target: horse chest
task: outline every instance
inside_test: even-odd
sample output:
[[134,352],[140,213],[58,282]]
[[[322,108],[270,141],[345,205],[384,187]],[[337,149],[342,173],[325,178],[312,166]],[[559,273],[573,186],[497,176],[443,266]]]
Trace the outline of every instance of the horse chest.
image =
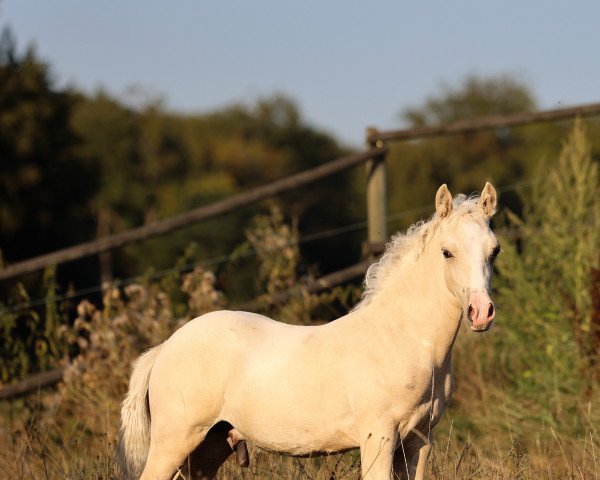
[[441,372],[434,372],[434,378],[430,378],[428,382],[422,383],[423,385],[413,397],[413,401],[409,403],[409,409],[405,410],[399,421],[399,432],[402,437],[427,435],[431,428],[436,425],[443,413],[452,395],[453,389],[453,378],[450,371],[443,371]]

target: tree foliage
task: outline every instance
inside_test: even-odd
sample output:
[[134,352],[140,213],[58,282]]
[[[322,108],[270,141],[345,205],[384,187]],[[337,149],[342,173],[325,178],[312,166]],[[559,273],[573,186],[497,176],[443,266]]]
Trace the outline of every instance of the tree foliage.
[[[336,158],[342,151],[335,140],[305,124],[296,106],[288,99],[278,96],[258,101],[254,106],[234,105],[206,115],[185,115],[169,113],[157,102],[134,111],[101,92],[92,98],[82,98],[75,109],[71,122],[82,140],[78,153],[85,162],[100,167],[101,187],[94,199],[94,211],[99,219],[107,219],[102,234],[112,233],[174,215]],[[141,267],[167,268],[193,239],[199,246],[198,255],[205,258],[226,253],[239,243],[245,225],[257,210],[249,208],[210,222],[141,245],[127,247],[115,263],[118,275],[129,274],[137,269],[132,258],[142,258]],[[288,195],[282,204],[287,214],[303,217],[302,226],[306,231],[325,228],[333,221],[348,222],[354,219],[355,209],[341,208],[348,200],[347,192],[337,188],[337,182],[332,180],[313,186],[312,191]]]
[[[390,208],[392,212],[427,205],[441,183],[447,183],[453,192],[477,192],[486,180],[491,181],[503,191],[502,205],[520,214],[523,205],[514,188],[515,183],[528,180],[536,174],[536,167],[543,158],[555,158],[561,142],[570,127],[569,121],[507,128],[394,144],[389,159],[390,181]],[[470,76],[455,87],[445,86],[441,92],[428,98],[421,104],[404,112],[402,117],[411,126],[427,126],[494,115],[511,114],[535,110],[537,104],[530,88],[520,80],[510,76],[486,77]],[[588,127],[594,140],[593,149],[598,150],[598,144],[595,133],[599,131],[598,122],[589,121]],[[420,212],[406,218],[405,224],[417,220]]]
[[42,247],[46,251],[89,238],[91,225],[87,216],[88,199],[95,193],[97,185],[94,165],[83,165],[73,153],[78,139],[69,124],[75,98],[69,92],[55,89],[52,84],[48,67],[38,60],[32,48],[20,55],[10,30],[4,29],[0,41],[0,228],[1,247],[5,259],[16,260],[39,254]]
[[510,76],[480,77],[470,75],[457,87],[444,85],[441,92],[426,99],[422,106],[408,109],[403,113],[403,117],[413,126],[417,127],[456,122],[463,120],[471,120],[486,116],[512,113],[532,110],[536,107],[536,103],[529,89],[521,82]]
[[[6,29],[0,43],[0,152],[2,159],[0,170],[0,228],[2,256],[6,262],[13,262],[171,216],[336,158],[343,151],[332,137],[313,128],[304,122],[296,105],[286,97],[276,96],[258,101],[255,105],[233,105],[208,114],[180,114],[168,112],[158,100],[135,109],[101,91],[91,96],[54,88],[47,66],[37,58],[33,48],[21,55],[17,52],[13,36]],[[244,227],[258,206],[152,241],[130,246],[115,252],[112,262],[116,277],[129,277],[151,269],[169,268],[193,240],[198,244],[197,259],[228,253],[242,240]],[[332,222],[347,223],[355,219],[356,208],[347,208],[348,190],[338,189],[339,179],[316,184],[311,191],[288,195],[282,203],[287,214],[301,217],[302,228],[309,232],[332,226]],[[98,265],[95,259],[59,267],[58,278],[74,282],[79,287],[98,282]],[[337,247],[332,244],[306,250],[313,262],[325,257],[325,267],[350,260],[342,255],[327,255]]]

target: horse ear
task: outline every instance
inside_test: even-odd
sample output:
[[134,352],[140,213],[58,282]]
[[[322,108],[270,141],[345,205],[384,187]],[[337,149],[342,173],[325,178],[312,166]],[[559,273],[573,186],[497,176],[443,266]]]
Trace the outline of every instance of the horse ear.
[[495,214],[497,205],[497,193],[495,188],[490,182],[486,182],[486,184],[482,192],[479,200],[478,205],[483,211],[483,212],[489,219]]
[[452,196],[446,184],[441,185],[436,194],[435,203],[437,215],[441,218],[443,218],[450,214],[452,210]]

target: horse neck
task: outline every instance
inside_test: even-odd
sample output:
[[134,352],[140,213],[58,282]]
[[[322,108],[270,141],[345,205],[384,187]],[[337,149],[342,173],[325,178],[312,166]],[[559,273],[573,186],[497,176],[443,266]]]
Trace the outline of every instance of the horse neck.
[[448,361],[459,329],[462,312],[462,306],[448,291],[443,277],[442,266],[433,253],[426,248],[420,255],[410,251],[383,283],[380,291],[373,295],[371,302],[364,308],[370,317],[382,326],[398,345],[406,344],[406,340],[412,340],[415,345],[431,351],[432,360],[440,366]]

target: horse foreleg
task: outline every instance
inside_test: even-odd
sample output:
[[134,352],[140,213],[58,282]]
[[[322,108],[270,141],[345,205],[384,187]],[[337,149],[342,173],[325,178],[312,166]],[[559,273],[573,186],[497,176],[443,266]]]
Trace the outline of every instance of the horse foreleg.
[[361,456],[361,468],[362,472],[361,479],[366,480],[390,480],[392,477],[392,466],[397,434],[395,429],[377,429],[369,432],[363,436],[363,441],[360,448]]
[[401,446],[395,451],[393,464],[394,470],[394,478],[400,480],[424,480],[426,472],[428,459],[431,448],[431,443],[424,443],[420,449],[409,455],[408,453],[404,452]]
[[432,446],[432,443],[428,443],[423,445],[419,451],[414,454],[412,461],[416,464],[414,480],[424,480],[427,467],[427,463]]

